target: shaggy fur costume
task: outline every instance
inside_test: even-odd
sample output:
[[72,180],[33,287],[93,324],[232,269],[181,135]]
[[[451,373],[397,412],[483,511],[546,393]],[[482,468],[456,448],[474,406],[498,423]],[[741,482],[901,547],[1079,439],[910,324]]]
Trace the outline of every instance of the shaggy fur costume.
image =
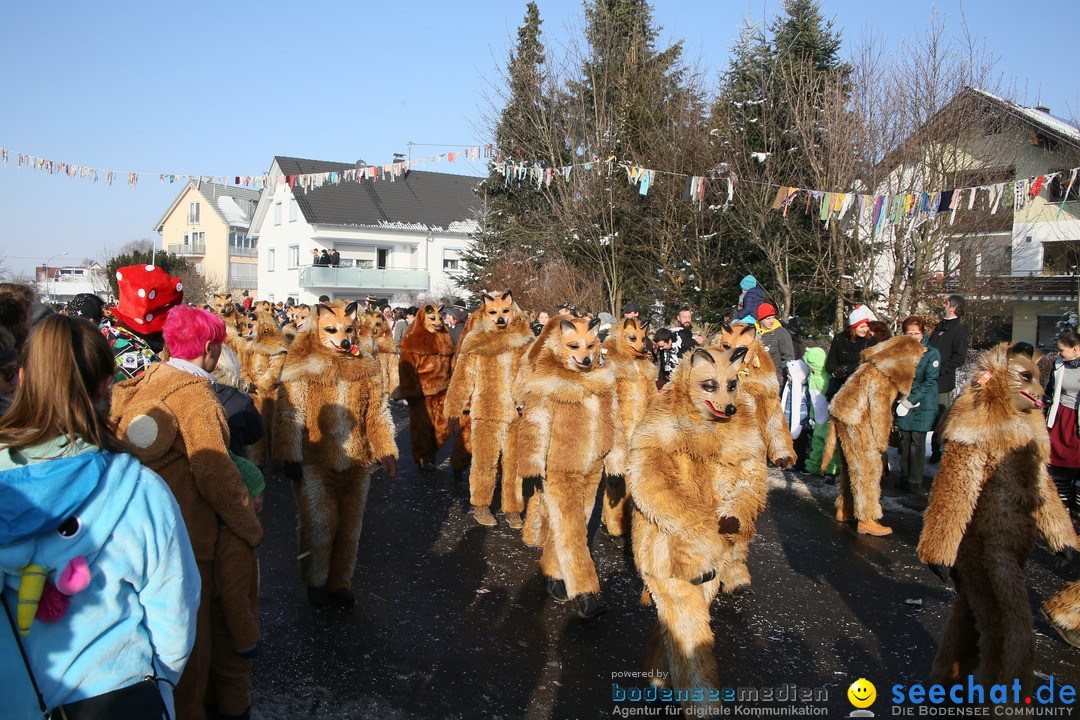
[[1043,603],[1044,616],[1067,640],[1070,644],[1080,647],[1080,596],[1080,581],[1074,581]]
[[[635,430],[642,420],[651,401],[657,396],[656,383],[658,369],[650,360],[645,349],[645,340],[648,333],[648,325],[635,318],[615,322],[605,344],[605,362],[610,366],[615,378],[616,393],[624,438],[622,442],[627,448]],[[609,472],[609,478],[605,484],[602,509],[602,521],[609,535],[613,537],[624,537],[630,530],[629,495],[626,491],[625,480],[621,482]]]
[[371,464],[387,456],[397,458],[393,426],[377,363],[364,353],[354,355],[325,346],[321,340],[322,329],[315,327],[299,336],[290,349],[282,376],[282,388],[276,420],[275,462],[302,462],[303,481],[292,483],[299,514],[299,544],[302,580],[310,587],[324,587],[331,591],[350,588],[370,481]]
[[644,670],[671,672],[666,681],[674,688],[717,688],[718,678],[709,608],[717,593],[726,566],[735,561],[735,542],[751,540],[755,532],[755,520],[764,506],[767,487],[760,459],[766,450],[756,421],[752,398],[739,380],[746,350],[712,348],[696,351],[683,361],[660,397],[654,400],[634,435],[626,481],[633,500],[632,541],[635,563],[656,606],[659,617],[649,642]]
[[1045,466],[1049,457],[1049,437],[1042,414],[1029,399],[1042,397],[1038,371],[1031,359],[1023,353],[1009,354],[1008,344],[1001,344],[980,356],[969,383],[946,416],[942,431],[945,442],[943,459],[931,491],[917,550],[920,558],[931,565],[949,566],[958,593],[932,666],[932,681],[949,685],[978,672],[984,685],[1010,683],[1019,678],[1025,694],[1032,692],[1034,680],[1035,640],[1024,571],[1039,531],[1055,551],[1077,546],[1077,536]]
[[408,401],[411,444],[414,461],[419,465],[433,465],[436,453],[450,434],[443,406],[451,375],[451,361],[454,351],[453,343],[436,305],[425,305],[401,338],[399,373],[400,377],[399,396]]
[[[456,479],[460,479],[461,475],[470,467],[472,455],[471,433],[470,410],[466,407],[459,419],[459,432],[455,435],[453,447],[449,461]],[[462,344],[476,323],[480,321],[481,309],[470,314],[463,326],[462,331],[455,346],[454,355],[451,361],[451,379],[453,376],[461,351]],[[444,404],[444,417],[445,415],[445,402]]]
[[839,490],[836,503],[838,520],[878,521],[883,515],[880,503],[881,454],[887,450],[890,430],[893,422],[892,406],[899,396],[910,394],[915,372],[925,348],[916,338],[900,335],[866,349],[862,352],[860,365],[834,397],[830,405],[831,420],[821,467],[828,467],[839,441],[842,452],[838,482]]
[[543,552],[539,564],[544,577],[564,581],[567,598],[573,599],[580,595],[600,595],[599,580],[588,547],[588,523],[595,505],[597,488],[604,468],[612,475],[622,477],[625,471],[625,439],[615,393],[615,376],[610,367],[599,366],[599,342],[596,338],[599,321],[559,319],[549,322],[529,354],[536,352],[527,381],[520,394],[524,408],[520,424],[518,452],[519,474],[526,479],[541,479],[541,533]]
[[[767,463],[771,461],[776,467],[787,468],[794,464],[796,455],[781,405],[780,388],[775,365],[770,354],[757,338],[756,326],[737,323],[730,326],[723,326],[721,333],[721,343],[722,348],[746,347],[748,351],[742,377],[742,388],[753,400],[754,414],[766,451],[760,459],[762,477],[767,473]],[[727,566],[727,572],[720,577],[723,591],[730,594],[745,588],[751,584],[751,577],[746,562],[749,550],[749,540],[735,542],[734,561]]]
[[400,360],[397,347],[393,339],[392,327],[380,312],[374,310],[367,313],[365,333],[370,334],[370,344],[363,347],[366,351],[368,348],[378,364],[385,391],[389,397],[399,397],[399,366]]
[[[485,294],[485,305],[480,309],[481,317],[463,341],[444,404],[446,417],[460,419],[467,410],[471,428],[472,452],[472,469],[469,476],[471,504],[476,507],[489,507],[493,499],[500,456],[507,447],[508,428],[516,413],[511,386],[517,371],[523,349],[534,338],[519,309],[514,304],[508,290],[498,298]],[[503,479],[500,507],[504,513],[520,513],[524,507],[520,488],[512,480]],[[511,308],[512,318],[503,326],[497,325],[484,309],[489,307]]]
[[268,447],[272,446],[273,438],[274,403],[279,393],[281,373],[285,363],[288,343],[272,317],[265,312],[249,313],[241,333],[240,345],[242,352],[240,356],[242,377],[255,387],[251,395],[257,409],[264,420],[266,431],[263,438],[250,446],[247,456],[260,468],[264,467]]

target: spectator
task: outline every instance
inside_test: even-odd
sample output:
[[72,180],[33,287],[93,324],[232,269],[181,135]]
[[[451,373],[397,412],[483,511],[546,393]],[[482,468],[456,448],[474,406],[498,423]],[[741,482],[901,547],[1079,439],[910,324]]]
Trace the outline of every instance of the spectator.
[[895,409],[895,424],[899,428],[901,437],[900,454],[902,480],[912,493],[924,495],[923,472],[926,454],[926,435],[932,429],[937,410],[937,393],[940,356],[936,349],[928,346],[928,340],[925,336],[925,325],[922,317],[912,316],[903,320],[900,327],[903,333],[920,341],[927,348],[916,369],[910,394],[900,399]]
[[879,320],[875,320],[868,323],[869,331],[872,337],[878,342],[882,342],[891,338],[891,332],[888,326],[885,322]]
[[839,334],[833,339],[825,364],[825,370],[832,376],[826,393],[826,398],[830,400],[860,363],[861,352],[877,343],[869,331],[869,322],[877,318],[866,306],[856,305],[849,317],[849,326],[847,332]]
[[[170,312],[164,328],[172,357],[167,363],[154,364],[137,378],[113,389],[112,417],[125,438],[165,480],[176,497],[190,535],[202,583],[194,645],[189,662],[176,688],[177,717],[201,717],[211,669],[212,637],[226,632],[216,581],[219,573],[216,564],[219,532],[230,532],[249,546],[245,556],[251,560],[263,534],[253,503],[239,471],[228,456],[228,428],[225,415],[212,389],[210,372],[215,368],[225,336],[224,320],[206,311],[180,306]],[[236,650],[229,647],[229,660]]]
[[244,290],[242,294],[243,299],[242,302],[243,308],[245,312],[250,312],[253,304],[253,299],[251,298],[248,290]]
[[640,304],[629,302],[622,307],[623,319],[635,318],[640,318],[642,311]]
[[[201,585],[188,534],[175,499],[160,477],[138,463],[112,433],[103,412],[114,367],[108,344],[91,324],[60,315],[48,316],[29,338],[25,354],[25,379],[9,412],[0,421],[0,574],[18,578],[31,563],[48,569],[50,576],[40,607],[41,589],[31,597],[22,597],[33,581],[24,574],[18,594],[13,584],[0,587],[6,608],[16,608],[29,633],[0,632],[0,675],[3,679],[5,718],[42,717],[34,686],[41,692],[46,717],[148,717],[152,713],[175,717],[170,686],[179,681],[192,647]],[[68,604],[55,604],[58,587]]]
[[735,315],[736,318],[747,324],[753,324],[757,318],[757,310],[760,304],[764,302],[765,298],[764,290],[759,286],[754,275],[747,275],[740,282],[741,293]]
[[678,312],[675,325],[671,328],[675,336],[674,344],[674,348],[680,357],[688,351],[701,344],[705,341],[701,336],[694,333],[692,328],[693,314],[689,307],[685,306],[681,306]]
[[21,349],[25,342],[33,325],[36,305],[40,304],[32,287],[16,283],[0,283],[0,325],[11,331],[14,337],[17,348]]
[[341,259],[339,251],[335,248],[328,253],[330,261],[330,265],[333,267],[339,267],[340,265]]
[[312,266],[321,266],[322,262],[320,254],[318,249],[312,249]]
[[[941,357],[941,366],[938,378],[938,410],[935,426],[952,403],[956,380],[956,372],[966,361],[968,346],[968,329],[959,321],[964,313],[966,303],[961,295],[950,295],[943,301],[943,318],[934,329],[928,344],[937,349]],[[941,454],[941,446],[939,442],[939,434],[935,431],[930,463],[940,462]]]
[[464,324],[468,316],[464,308],[452,307],[444,313],[444,320],[447,324],[452,340],[456,348],[464,328]]
[[183,298],[182,283],[159,268],[149,265],[137,265],[120,268],[117,273],[120,300],[112,312],[113,320],[104,320],[99,328],[113,350],[116,367],[116,382],[137,377],[152,364],[161,361],[158,355],[164,348],[164,339],[161,332],[168,311],[181,303]]
[[1077,489],[1076,482],[1080,474],[1080,417],[1077,407],[1080,390],[1080,334],[1069,332],[1060,336],[1057,342],[1059,356],[1054,363],[1054,369],[1047,388],[1047,394],[1050,407],[1047,418],[1050,438],[1050,471],[1064,503],[1071,510],[1075,510]]
[[550,314],[545,310],[540,310],[537,314],[536,320],[530,327],[534,334],[534,336],[539,336],[543,328],[550,319]]
[[95,327],[99,326],[104,318],[104,310],[105,302],[95,294],[81,293],[74,296],[65,309],[65,314],[72,317],[80,317],[93,323]]
[[782,325],[777,318],[775,307],[769,303],[762,303],[757,308],[758,318],[757,326],[759,334],[759,339],[769,353],[774,363],[780,387],[784,387],[785,380],[784,376],[786,371],[788,362],[795,359],[791,335]]
[[407,329],[415,320],[416,315],[419,311],[418,307],[410,306],[404,310],[402,319],[395,321],[392,333],[395,344],[400,344],[401,338]]
[[576,310],[575,306],[568,301],[566,301],[559,305],[557,309],[557,315],[566,316],[570,317],[575,316]]
[[326,249],[322,249],[319,260],[319,264],[323,266],[330,266],[330,257]]
[[678,365],[678,357],[673,347],[675,336],[671,330],[666,328],[660,328],[653,334],[653,361],[658,365],[657,390],[667,384]]
[[801,317],[795,316],[789,318],[787,322],[783,324],[791,337],[792,341],[793,351],[796,357],[802,358],[806,349],[806,345],[804,336],[805,332],[805,323]]
[[838,470],[838,453],[835,453],[828,469],[820,467],[829,427],[829,403],[825,395],[831,378],[825,370],[826,352],[820,348],[810,347],[805,350],[802,357],[808,368],[807,382],[810,399],[810,414],[814,427],[809,455],[804,464],[804,469],[808,474],[835,476]]
[[243,378],[239,360],[236,354],[227,345],[223,345],[218,362],[212,374],[215,379],[212,387],[225,413],[230,433],[229,451],[242,458],[247,456],[246,446],[253,444],[263,437],[265,430],[264,423],[249,394],[254,391],[254,385]]

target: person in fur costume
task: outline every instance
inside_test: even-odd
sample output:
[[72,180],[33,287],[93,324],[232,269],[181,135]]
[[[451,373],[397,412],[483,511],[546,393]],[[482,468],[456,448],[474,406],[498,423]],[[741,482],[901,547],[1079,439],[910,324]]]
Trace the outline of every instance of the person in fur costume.
[[[764,505],[767,487],[761,474],[764,443],[755,416],[752,396],[744,390],[742,379],[748,350],[743,346],[731,349],[709,348],[695,350],[680,366],[660,397],[653,401],[635,433],[627,470],[627,485],[633,501],[632,544],[635,562],[659,614],[647,647],[645,670],[676,688],[717,688],[718,676],[709,608],[720,588],[720,577],[735,559],[735,542],[748,542],[754,535],[756,518]],[[684,710],[705,710],[700,704],[684,700]]]
[[948,685],[962,681],[977,672],[984,685],[1021,683],[1023,694],[1034,690],[1035,639],[1024,571],[1039,531],[1056,553],[1077,546],[1077,536],[1048,472],[1049,437],[1041,411],[1042,388],[1031,345],[1003,343],[984,353],[977,361],[971,380],[945,417],[942,430],[946,450],[932,488],[917,552],[942,577],[947,568],[958,592],[931,668],[932,681]]
[[[643,418],[650,402],[656,395],[657,368],[649,359],[646,346],[649,324],[636,318],[627,318],[615,323],[604,346],[606,352],[604,358],[614,373],[616,392],[624,437],[624,443],[628,448],[634,431]],[[624,546],[630,525],[629,506],[625,483],[616,476],[609,475],[605,483],[602,511],[602,521],[609,535],[620,547]]]
[[[464,474],[470,467],[472,455],[470,412],[466,406],[459,419],[458,428],[458,433],[452,433],[453,439],[453,445],[449,461],[455,482],[463,482]],[[482,308],[468,315],[459,332],[458,338],[454,347],[454,354],[451,360],[451,379],[460,356],[462,343],[475,324],[481,319]]]
[[588,547],[588,527],[603,469],[620,481],[625,473],[625,438],[616,398],[615,375],[610,367],[600,365],[599,319],[550,320],[529,353],[536,352],[525,386],[519,391],[523,412],[520,424],[518,456],[524,494],[540,493],[542,552],[540,566],[549,593],[559,602],[573,601],[577,615],[585,619],[601,613],[599,580]]
[[411,445],[413,458],[421,471],[435,470],[435,455],[450,434],[443,406],[451,375],[450,369],[454,348],[438,306],[427,304],[420,309],[417,317],[404,333],[400,343],[399,396],[408,401]]
[[369,486],[372,461],[379,460],[388,476],[395,476],[397,452],[392,422],[378,364],[354,345],[358,323],[357,302],[317,304],[315,325],[296,339],[286,358],[275,421],[274,460],[284,464],[285,475],[292,480],[299,516],[299,545],[302,581],[306,584],[309,603],[319,607],[330,602],[348,606],[355,602],[350,588]]
[[[264,419],[274,417],[273,406],[279,391],[281,373],[285,363],[288,344],[273,318],[267,313],[261,311],[248,313],[242,331],[240,346],[243,352],[240,356],[243,377],[254,387],[252,397],[259,413]],[[266,433],[248,449],[248,457],[259,469],[264,468],[268,447],[273,442],[272,423],[265,422]]]
[[[1066,642],[1074,647],[1080,648],[1080,581],[1073,581],[1062,590],[1044,602],[1041,611],[1042,616],[1061,636]],[[1069,558],[1073,563],[1076,560]]]
[[383,314],[374,309],[368,312],[366,319],[367,333],[370,338],[370,352],[378,363],[386,393],[390,397],[395,398],[399,397],[399,370],[400,358],[396,344],[394,343],[391,325]]
[[[721,326],[720,344],[722,348],[747,347],[746,362],[743,372],[742,387],[753,399],[752,405],[755,419],[766,450],[759,459],[760,466],[756,474],[764,484],[769,461],[781,469],[793,466],[796,458],[793,442],[780,401],[780,387],[777,372],[771,356],[758,339],[755,325],[736,324]],[[751,577],[746,562],[751,537],[745,540],[736,542],[735,561],[726,565],[727,573],[720,576],[724,593],[732,594],[745,589],[751,584]],[[763,499],[761,510],[765,507]]]
[[821,465],[826,468],[831,463],[838,440],[841,448],[836,518],[838,522],[858,521],[858,533],[879,536],[889,535],[893,530],[879,522],[883,515],[880,503],[882,455],[888,448],[889,436],[893,420],[892,407],[898,396],[910,394],[916,368],[926,348],[916,339],[908,336],[898,336],[863,350],[860,364],[833,398],[829,407],[831,420]]
[[[452,433],[457,431],[464,413],[468,410],[471,425],[472,453],[471,470],[469,478],[471,503],[475,520],[482,525],[493,526],[497,523],[489,508],[494,495],[500,454],[510,449],[507,443],[509,425],[516,413],[511,387],[524,347],[533,340],[533,336],[520,310],[514,302],[510,289],[495,295],[484,293],[480,317],[462,343],[460,352],[447,394],[444,407]],[[501,495],[502,511],[510,522],[520,523],[523,506],[521,490],[511,479],[504,476]]]

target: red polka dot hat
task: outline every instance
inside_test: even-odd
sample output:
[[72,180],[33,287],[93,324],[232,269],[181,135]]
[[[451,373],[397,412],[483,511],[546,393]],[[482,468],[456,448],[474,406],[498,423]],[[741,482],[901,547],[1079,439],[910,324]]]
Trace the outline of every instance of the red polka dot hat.
[[182,302],[183,296],[183,283],[155,265],[135,265],[119,268],[116,273],[119,290],[119,301],[112,313],[125,325],[141,334],[149,334],[161,331],[168,310]]

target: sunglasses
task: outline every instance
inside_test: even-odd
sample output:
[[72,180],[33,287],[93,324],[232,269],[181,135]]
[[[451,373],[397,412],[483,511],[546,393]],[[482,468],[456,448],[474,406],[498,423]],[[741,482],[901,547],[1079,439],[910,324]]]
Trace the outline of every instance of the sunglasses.
[[0,377],[2,377],[5,382],[10,382],[17,377],[19,369],[19,365],[10,365],[0,369]]

